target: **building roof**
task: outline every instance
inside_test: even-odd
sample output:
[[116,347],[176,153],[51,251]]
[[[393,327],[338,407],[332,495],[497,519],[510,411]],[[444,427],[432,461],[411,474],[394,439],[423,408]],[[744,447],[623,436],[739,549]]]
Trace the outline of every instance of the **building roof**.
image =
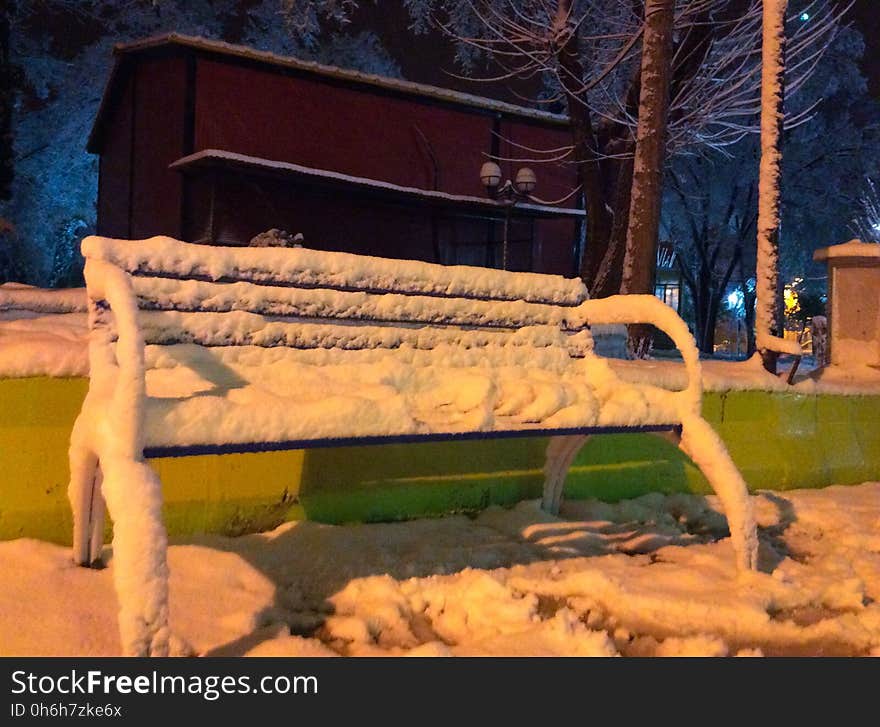
[[565,116],[449,89],[361,72],[313,62],[201,37],[170,33],[114,46],[115,61],[87,145],[88,151],[97,152],[99,147],[111,101],[116,92],[117,86],[124,77],[130,59],[142,54],[176,48],[232,59],[239,59],[283,70],[290,70],[422,99],[560,125],[566,124],[569,120]]
[[[322,186],[332,188],[343,188],[359,194],[389,201],[400,201],[427,206],[451,209],[492,217],[502,217],[505,212],[505,205],[490,198],[465,195],[460,195],[399,185],[379,180],[364,178],[327,170],[313,168],[286,162],[266,159],[215,149],[207,149],[181,158],[171,164],[170,168],[189,173],[220,169],[269,176],[288,181],[306,181],[311,186]],[[515,206],[516,215],[543,218],[583,218],[585,214],[584,210],[533,203],[520,203]]]

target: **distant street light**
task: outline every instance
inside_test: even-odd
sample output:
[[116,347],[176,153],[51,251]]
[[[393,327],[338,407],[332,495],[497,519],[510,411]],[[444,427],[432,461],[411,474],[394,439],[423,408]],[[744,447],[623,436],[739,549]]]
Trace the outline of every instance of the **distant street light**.
[[527,167],[520,168],[512,181],[508,179],[502,184],[502,172],[500,167],[496,162],[488,161],[482,165],[480,172],[480,179],[490,197],[505,207],[502,256],[502,269],[506,271],[508,264],[508,237],[509,225],[512,209],[519,201],[537,201],[530,196],[536,187],[537,179],[534,171]]

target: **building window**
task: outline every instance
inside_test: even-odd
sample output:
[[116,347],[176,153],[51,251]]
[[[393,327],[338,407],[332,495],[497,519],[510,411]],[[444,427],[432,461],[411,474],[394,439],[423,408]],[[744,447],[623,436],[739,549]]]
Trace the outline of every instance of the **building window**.
[[[461,217],[449,217],[440,221],[436,234],[437,238],[438,262],[448,265],[467,265],[501,269],[503,256],[503,222],[498,220]],[[510,222],[508,232],[508,271],[533,271],[535,264],[535,232],[533,219],[512,218]]]
[[680,285],[677,283],[658,283],[655,287],[655,296],[665,303],[677,312],[679,311],[680,297]]

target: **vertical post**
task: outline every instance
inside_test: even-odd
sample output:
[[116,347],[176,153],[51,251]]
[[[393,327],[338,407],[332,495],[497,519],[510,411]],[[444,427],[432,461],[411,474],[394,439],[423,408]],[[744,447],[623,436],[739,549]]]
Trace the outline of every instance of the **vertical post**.
[[540,237],[536,237],[536,223],[534,217],[529,217],[529,259],[528,270],[531,272],[536,272],[535,267],[536,258],[540,260],[542,257],[542,247]]
[[785,18],[788,0],[763,0],[762,91],[761,120],[761,155],[759,185],[759,209],[756,272],[756,342],[765,368],[772,373],[776,373],[778,354],[774,339],[778,341],[780,333],[780,319],[778,307],[780,282],[778,267],[780,224],[780,188],[782,153],[782,136],[784,120]]
[[[488,158],[491,160],[498,160],[501,156],[502,122],[502,117],[500,113],[495,113],[493,116],[489,147],[489,154]],[[489,219],[488,228],[486,266],[494,269],[497,259],[495,248],[496,242],[496,227],[497,219]],[[487,188],[490,197],[495,198],[496,188]]]
[[213,245],[217,244],[216,238],[215,219],[215,214],[217,187],[217,177],[216,173],[211,173],[210,178],[210,193],[208,227],[208,244]]
[[506,204],[503,232],[502,263],[502,270],[508,270],[508,245],[509,225],[513,203]]
[[493,218],[489,218],[487,225],[486,252],[485,259],[485,266],[491,268],[495,266],[495,227],[497,220]]

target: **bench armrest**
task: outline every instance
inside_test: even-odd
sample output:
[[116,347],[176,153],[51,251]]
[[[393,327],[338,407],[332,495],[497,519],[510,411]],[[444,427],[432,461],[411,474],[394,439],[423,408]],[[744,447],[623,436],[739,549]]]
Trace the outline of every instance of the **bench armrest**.
[[110,432],[92,431],[92,436],[105,436],[109,434],[117,453],[138,460],[142,459],[144,405],[146,397],[145,376],[144,339],[138,323],[138,308],[130,277],[126,272],[107,262],[87,258],[85,269],[89,315],[90,406],[96,408],[104,424],[93,421],[93,426],[108,427]]
[[682,355],[688,377],[688,385],[681,393],[688,407],[695,413],[700,413],[702,393],[702,376],[698,350],[693,337],[685,323],[674,310],[652,295],[618,295],[605,298],[585,301],[578,308],[585,324],[652,324],[670,337]]

